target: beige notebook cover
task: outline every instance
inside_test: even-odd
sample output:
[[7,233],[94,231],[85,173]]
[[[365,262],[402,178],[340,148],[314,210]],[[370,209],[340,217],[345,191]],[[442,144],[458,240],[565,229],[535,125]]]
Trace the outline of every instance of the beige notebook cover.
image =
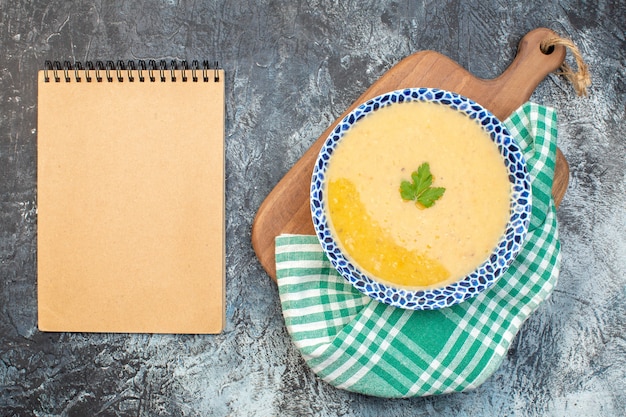
[[87,71],[48,65],[38,76],[38,320],[41,331],[173,333],[219,333],[224,327],[225,286],[224,279],[224,70],[199,68],[180,70],[151,66],[139,71],[110,67]]

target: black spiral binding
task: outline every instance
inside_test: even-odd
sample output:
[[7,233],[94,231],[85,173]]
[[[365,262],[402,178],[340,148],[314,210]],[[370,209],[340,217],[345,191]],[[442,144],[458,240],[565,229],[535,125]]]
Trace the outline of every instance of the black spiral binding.
[[[190,66],[186,60],[181,61],[173,60],[168,63],[167,60],[160,60],[158,64],[155,60],[140,60],[136,62],[132,60],[126,61],[120,60],[116,62],[112,61],[98,61],[86,61],[84,65],[80,62],[73,63],[65,60],[62,65],[60,61],[45,61],[44,70],[44,82],[50,82],[52,78],[56,84],[63,81],[70,82],[73,75],[75,82],[93,82],[95,77],[95,82],[113,82],[114,76],[118,82],[167,82],[169,76],[169,82],[200,82],[209,82],[212,77],[213,82],[220,82],[218,62],[216,61],[211,65],[208,60],[204,60],[201,65],[198,60],[193,60]],[[181,76],[179,81],[176,74],[179,69]]]

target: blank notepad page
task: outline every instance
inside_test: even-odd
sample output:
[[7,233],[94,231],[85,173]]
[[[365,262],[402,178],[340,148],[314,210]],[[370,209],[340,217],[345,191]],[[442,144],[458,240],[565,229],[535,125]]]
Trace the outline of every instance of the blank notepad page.
[[144,70],[122,71],[119,67],[88,71],[48,69],[39,73],[38,110],[38,298],[39,328],[44,331],[175,333],[219,333],[224,327],[224,77],[222,69],[194,68],[195,82],[190,69]]

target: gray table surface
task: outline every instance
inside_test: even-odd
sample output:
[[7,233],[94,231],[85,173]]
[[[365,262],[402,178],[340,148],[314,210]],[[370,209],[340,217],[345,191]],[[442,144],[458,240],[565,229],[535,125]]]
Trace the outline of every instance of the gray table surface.
[[[0,1],[0,415],[5,416],[224,416],[305,416],[437,416],[626,416],[626,350],[625,161],[626,1],[415,1],[241,0],[219,1]],[[447,55],[480,77],[491,78],[502,72],[514,56],[520,37],[537,27],[548,27],[575,41],[590,67],[593,83],[587,98],[579,98],[564,78],[550,74],[533,94],[532,101],[557,108],[559,120],[559,144],[571,166],[570,186],[558,213],[563,262],[559,282],[551,298],[525,322],[500,368],[483,385],[470,392],[435,397],[394,400],[368,397],[338,390],[319,380],[305,365],[286,332],[275,285],[264,273],[250,245],[251,225],[260,203],[285,173],[330,123],[377,78],[402,58],[418,50],[432,49]],[[218,336],[41,333],[37,330],[36,277],[37,204],[36,197],[37,90],[36,73],[46,59],[78,61],[117,59],[217,59],[226,72],[227,327]]]

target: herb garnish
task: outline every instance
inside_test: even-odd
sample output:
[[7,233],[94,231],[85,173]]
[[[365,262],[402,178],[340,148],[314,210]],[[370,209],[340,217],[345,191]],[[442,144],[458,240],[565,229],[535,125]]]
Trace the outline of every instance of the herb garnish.
[[420,165],[418,169],[411,174],[412,182],[406,181],[402,181],[400,187],[400,193],[403,200],[410,201],[415,201],[422,206],[426,208],[431,207],[435,202],[437,200],[442,197],[446,189],[442,187],[431,187],[433,181],[433,177],[431,173],[429,164],[426,162]]

